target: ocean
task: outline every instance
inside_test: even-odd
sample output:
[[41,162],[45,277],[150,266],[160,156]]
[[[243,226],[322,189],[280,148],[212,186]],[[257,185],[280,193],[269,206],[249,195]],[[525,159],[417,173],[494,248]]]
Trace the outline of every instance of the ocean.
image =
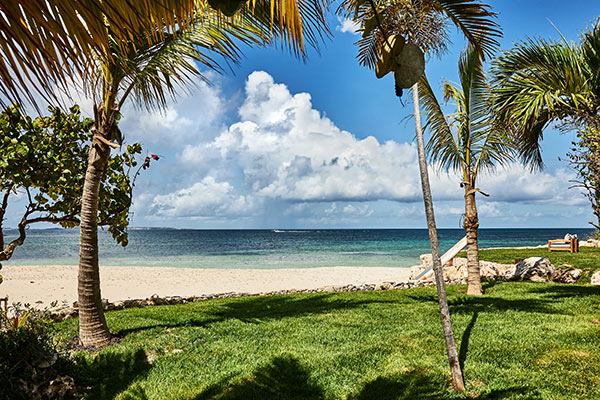
[[[427,229],[375,229],[243,230],[129,229],[129,245],[125,248],[115,243],[107,232],[99,232],[100,264],[108,266],[167,266],[197,268],[218,268],[222,269],[251,268],[261,269],[348,266],[409,267],[419,263],[419,255],[430,252]],[[77,265],[79,233],[77,229],[50,229],[42,230],[30,229],[25,244],[17,249],[12,259],[4,263],[12,265]],[[567,233],[576,233],[581,239],[590,236],[592,229],[479,229],[479,248],[534,246],[546,244],[548,239],[562,238]],[[440,229],[438,232],[442,254],[465,235],[462,229]],[[8,231],[7,241],[16,236],[16,231]]]

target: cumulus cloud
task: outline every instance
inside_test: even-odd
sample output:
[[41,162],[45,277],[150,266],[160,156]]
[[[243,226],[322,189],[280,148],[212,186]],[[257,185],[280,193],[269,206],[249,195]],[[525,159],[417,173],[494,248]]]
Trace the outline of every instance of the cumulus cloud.
[[257,204],[254,198],[236,194],[232,185],[227,182],[217,182],[213,177],[207,177],[191,186],[166,195],[159,195],[154,198],[150,208],[151,213],[159,216],[168,217],[207,217],[239,215],[245,215],[249,214],[256,209]]
[[[190,179],[169,192],[156,196],[148,208],[151,213],[165,217],[196,216],[219,216],[225,218],[259,213],[267,209],[279,212],[281,216],[315,224],[324,223],[328,218],[338,221],[355,221],[361,218],[383,218],[382,208],[375,203],[381,201],[405,204],[393,210],[387,209],[395,219],[422,217],[421,203],[422,199],[415,144],[390,141],[381,142],[374,137],[358,138],[351,133],[340,129],[329,119],[313,107],[310,93],[291,94],[286,85],[278,83],[267,72],[257,71],[248,76],[243,101],[237,111],[237,121],[223,128],[210,138],[186,145],[177,156],[177,163]],[[479,204],[482,216],[501,217],[504,203],[516,202],[582,205],[586,200],[578,194],[567,189],[572,175],[567,169],[534,173],[515,163],[493,173],[480,175],[479,187],[492,196]],[[461,179],[457,173],[444,173],[432,165],[430,172],[432,186],[438,214],[455,216],[462,213],[463,190],[458,186]],[[185,130],[198,125],[198,115],[177,110],[166,121],[154,121],[148,116],[143,129],[152,131],[152,126],[179,124]],[[218,104],[223,105],[219,91],[207,88]],[[215,125],[216,117],[207,124]]]
[[275,83],[270,75],[264,72],[254,72],[248,78],[246,86],[246,98],[239,110],[241,121],[232,125],[210,144],[186,147],[181,155],[181,161],[189,163],[205,159],[204,154],[219,154],[222,160],[234,160],[243,172],[245,185],[258,196],[291,201],[365,201],[383,199],[399,201],[413,201],[418,199],[419,189],[414,179],[404,179],[399,183],[398,177],[416,177],[416,150],[412,144],[389,141],[382,143],[372,136],[360,140],[350,133],[339,129],[332,122],[312,107],[311,98],[307,93],[291,94],[285,85]]
[[143,109],[137,109],[131,101],[127,102],[122,112],[123,116],[120,126],[128,141],[140,141],[145,144],[157,144],[168,147],[174,147],[181,146],[185,143],[210,140],[218,133],[221,118],[230,106],[225,98],[221,93],[218,85],[211,86],[197,77],[194,82],[195,87],[193,95],[181,90],[182,94],[177,98],[177,102],[170,100],[164,110],[150,111]]

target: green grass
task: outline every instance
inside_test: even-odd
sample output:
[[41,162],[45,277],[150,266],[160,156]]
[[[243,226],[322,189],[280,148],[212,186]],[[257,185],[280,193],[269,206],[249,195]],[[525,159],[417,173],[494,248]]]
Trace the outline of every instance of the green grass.
[[[580,283],[588,283],[592,273],[600,268],[600,248],[584,247],[580,247],[579,253],[571,253],[563,251],[558,251],[548,252],[547,248],[523,249],[480,249],[479,254],[480,260],[509,264],[513,264],[516,259],[524,259],[530,257],[547,257],[555,266],[560,267],[567,264],[584,271]],[[466,257],[466,253],[462,252],[457,256],[462,257]]]
[[[312,294],[213,300],[183,305],[152,307],[109,312],[106,317],[113,332],[122,336],[120,343],[94,354],[79,353],[77,379],[90,387],[85,399],[354,399],[600,399],[600,288],[588,286],[503,282],[484,284],[487,295],[479,298],[464,296],[465,286],[448,286],[453,324],[467,385],[467,395],[455,395],[449,388],[449,372],[434,288],[368,292]],[[64,340],[76,334],[76,319],[57,324],[56,336]]]

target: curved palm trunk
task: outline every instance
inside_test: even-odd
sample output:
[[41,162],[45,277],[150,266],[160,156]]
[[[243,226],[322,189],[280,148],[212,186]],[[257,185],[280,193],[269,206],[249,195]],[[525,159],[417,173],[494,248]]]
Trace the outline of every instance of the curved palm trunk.
[[446,295],[445,286],[440,256],[439,246],[432,199],[427,167],[424,144],[419,103],[418,84],[412,86],[418,154],[420,173],[426,215],[433,260],[433,268],[435,275],[441,319],[446,344],[447,354],[450,366],[454,391],[465,391],[462,372],[460,366],[455,340],[453,333]]
[[[110,149],[106,145],[94,140],[89,152],[88,166],[86,172],[83,190],[81,209],[79,266],[78,283],[79,331],[80,339],[83,345],[101,347],[110,343],[111,335],[106,323],[101,299],[98,254],[98,243],[97,234],[99,189],[110,155]],[[96,114],[96,134],[105,137],[109,127],[108,118],[100,109]]]
[[482,295],[483,291],[481,281],[479,260],[478,253],[478,248],[477,231],[479,224],[476,206],[475,193],[470,185],[466,183],[465,188],[465,216],[463,226],[466,232],[467,240],[467,280],[468,284],[467,295]]

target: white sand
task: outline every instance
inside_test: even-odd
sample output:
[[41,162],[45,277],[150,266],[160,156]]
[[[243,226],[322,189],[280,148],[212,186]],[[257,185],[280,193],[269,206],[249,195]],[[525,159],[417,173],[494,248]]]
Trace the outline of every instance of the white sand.
[[[130,299],[147,298],[155,294],[161,296],[188,296],[229,292],[256,293],[288,289],[312,289],[330,285],[362,284],[366,283],[377,284],[388,281],[407,281],[409,273],[409,268],[369,267],[324,267],[320,268],[264,270],[256,269],[203,269],[160,267],[111,267],[105,266],[100,268],[102,297],[112,301]],[[37,300],[48,306],[53,301],[64,302],[70,305],[77,299],[77,266],[17,266],[5,265],[0,272],[5,281],[0,285],[0,297],[9,296],[9,303],[18,302],[34,304]]]

